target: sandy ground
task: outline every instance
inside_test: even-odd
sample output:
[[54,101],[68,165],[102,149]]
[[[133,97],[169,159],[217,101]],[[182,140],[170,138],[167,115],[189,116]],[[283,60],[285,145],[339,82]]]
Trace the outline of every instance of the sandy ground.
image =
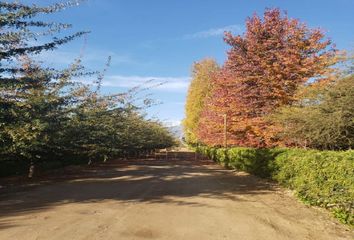
[[200,240],[216,239],[248,240],[255,239],[268,240],[305,239],[314,240],[323,239],[334,240],[354,238],[353,232],[335,220],[325,211],[308,207],[298,201],[288,192],[272,184],[247,174],[224,169],[207,160],[195,160],[193,153],[172,153],[167,161],[164,157],[157,159],[114,161],[101,165],[80,168],[63,173],[54,173],[49,182],[24,187],[14,186],[0,188],[0,240],[25,240],[56,239],[60,240],[109,239],[167,239]]

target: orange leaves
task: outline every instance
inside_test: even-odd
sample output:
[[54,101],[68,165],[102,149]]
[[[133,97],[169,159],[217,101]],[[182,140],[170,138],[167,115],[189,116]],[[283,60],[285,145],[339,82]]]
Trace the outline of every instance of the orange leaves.
[[274,138],[279,129],[266,119],[274,110],[283,105],[290,104],[294,101],[297,89],[311,78],[316,77],[324,73],[327,68],[335,63],[334,58],[336,51],[330,47],[331,42],[325,39],[321,30],[308,28],[305,24],[293,19],[290,19],[278,9],[267,9],[262,19],[256,15],[246,20],[246,32],[242,35],[234,36],[230,33],[225,33],[224,41],[232,47],[227,53],[227,59],[223,67],[214,79],[212,91],[200,116],[198,131],[198,137],[205,143],[213,145],[223,145],[223,136],[224,122],[221,116],[227,114],[228,119],[227,132],[229,143],[234,145],[258,147],[273,146],[278,141]]

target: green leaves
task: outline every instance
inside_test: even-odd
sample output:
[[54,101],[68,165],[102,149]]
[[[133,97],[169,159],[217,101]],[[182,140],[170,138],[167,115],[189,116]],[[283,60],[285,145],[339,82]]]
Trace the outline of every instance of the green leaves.
[[[44,36],[48,37],[72,26],[69,24],[46,22],[36,20],[37,14],[50,14],[74,5],[81,1],[71,1],[46,7],[0,2],[0,143],[0,170],[4,165],[6,170],[0,174],[9,175],[16,173],[23,173],[24,166],[29,167],[32,176],[34,164],[44,167],[96,161],[106,161],[110,158],[118,157],[140,151],[140,152],[169,147],[175,144],[175,140],[164,126],[160,122],[144,119],[144,108],[153,104],[152,100],[138,94],[145,89],[139,86],[126,92],[105,96],[100,93],[100,88],[105,72],[99,73],[87,73],[81,64],[81,59],[76,59],[67,69],[61,70],[51,69],[42,67],[34,60],[35,54],[54,49],[75,39],[87,33],[82,31],[60,38],[55,37],[43,44],[38,42],[38,38]],[[84,78],[97,74],[96,86],[88,86],[74,81],[78,76]],[[138,106],[138,97],[144,106]],[[106,66],[109,67],[110,57]]]
[[295,145],[303,147],[307,147],[321,149],[329,149],[336,150],[353,148],[354,146],[354,90],[352,86],[354,85],[354,75],[341,77],[340,76],[333,82],[318,86],[316,83],[305,87],[304,91],[306,91],[301,97],[298,102],[290,106],[284,107],[272,116],[272,121],[280,125],[284,130],[279,133],[279,137],[288,145]]
[[225,166],[275,180],[281,184],[295,191],[298,197],[304,202],[309,204],[323,207],[329,209],[338,219],[347,224],[354,225],[354,150],[340,151],[326,151],[278,148],[267,149],[245,148],[238,147],[226,149],[224,148],[214,148],[202,146],[197,148],[198,152]]

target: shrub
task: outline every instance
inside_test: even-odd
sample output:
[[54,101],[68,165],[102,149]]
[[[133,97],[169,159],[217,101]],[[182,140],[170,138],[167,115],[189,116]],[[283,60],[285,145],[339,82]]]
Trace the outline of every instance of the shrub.
[[277,155],[284,151],[283,149],[261,149],[238,147],[240,148],[236,148],[224,149],[222,151],[226,156],[222,156],[222,160],[220,160],[223,164],[225,166],[244,171],[263,177],[271,177],[272,168],[274,168],[272,161],[275,157]]
[[295,190],[298,196],[304,201],[312,205],[320,206],[331,209],[334,214],[342,221],[354,225],[354,219],[354,150],[337,152],[333,151],[302,150],[298,149],[286,151],[275,158],[276,171],[273,171],[272,177],[281,184]]
[[228,164],[229,166],[228,162],[229,164],[228,156],[228,152],[227,154],[228,149],[224,148],[218,148],[220,149],[216,149],[215,156],[217,162],[225,167],[229,167]]
[[227,149],[223,148],[209,148],[204,146],[197,149],[198,152],[207,156],[226,167],[248,172],[255,175],[272,179],[293,190],[300,199],[309,204],[323,207],[331,210],[334,215],[341,221],[350,225],[354,225],[354,150],[342,151],[327,151],[296,149],[284,149],[279,148],[269,149],[243,148],[239,147]]

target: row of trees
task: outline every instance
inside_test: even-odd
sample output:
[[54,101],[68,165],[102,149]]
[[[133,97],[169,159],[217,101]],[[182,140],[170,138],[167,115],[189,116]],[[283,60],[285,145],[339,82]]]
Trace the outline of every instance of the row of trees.
[[[45,7],[23,5],[19,3],[10,3],[0,2],[0,139],[0,165],[11,165],[14,169],[9,169],[8,173],[15,172],[24,166],[29,167],[32,176],[34,167],[38,163],[58,162],[65,164],[76,162],[100,160],[104,161],[111,157],[124,156],[134,153],[168,147],[174,144],[174,139],[167,129],[159,122],[145,119],[143,109],[153,104],[152,100],[141,95],[142,88],[136,87],[126,92],[112,95],[104,95],[100,93],[101,83],[104,77],[102,73],[87,72],[81,64],[80,58],[76,59],[68,68],[60,70],[46,67],[35,61],[36,55],[44,51],[53,50],[59,46],[86,34],[88,32],[76,32],[69,36],[59,37],[59,32],[72,26],[66,24],[36,20],[39,15],[55,13],[78,3],[74,1]],[[96,74],[95,85],[86,85],[74,80],[80,78],[88,78]],[[39,37],[48,43],[40,44]]]
[[311,29],[296,19],[292,19],[278,9],[267,9],[264,13],[263,19],[256,14],[246,20],[246,32],[242,35],[233,36],[230,32],[225,33],[224,41],[230,46],[224,65],[219,67],[215,61],[208,59],[196,63],[193,68],[193,79],[188,92],[186,108],[186,117],[184,123],[187,141],[192,144],[201,143],[214,146],[229,145],[255,147],[271,147],[279,145],[309,147],[323,149],[345,149],[352,148],[354,143],[354,88],[354,78],[352,72],[344,70],[345,57],[336,50],[330,40],[326,39],[322,31],[318,29]]

